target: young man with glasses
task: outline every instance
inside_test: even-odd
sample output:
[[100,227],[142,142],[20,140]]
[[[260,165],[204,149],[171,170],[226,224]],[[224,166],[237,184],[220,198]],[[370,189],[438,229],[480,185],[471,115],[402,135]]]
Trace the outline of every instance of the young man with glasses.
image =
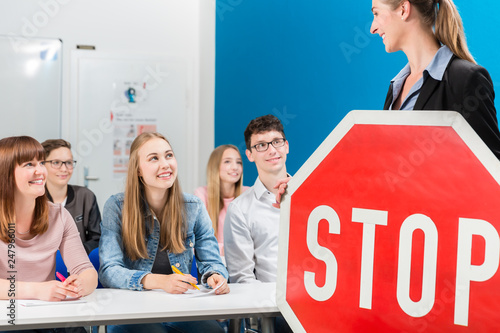
[[[267,115],[251,120],[244,133],[246,148],[246,155],[250,161],[255,163],[258,172],[258,176],[253,186],[236,198],[228,207],[224,225],[224,237],[225,257],[231,283],[276,282],[277,271],[278,241],[280,217],[280,210],[273,206],[278,189],[274,188],[278,181],[287,177],[286,166],[286,160],[289,149],[289,145],[286,139],[283,127],[279,119],[272,115]],[[275,321],[275,332],[292,332],[282,317],[277,317]]]
[[273,188],[277,181],[287,177],[285,162],[289,149],[281,122],[275,116],[267,115],[252,120],[248,125],[244,133],[246,146],[246,155],[250,161],[255,163],[258,173],[258,177],[253,186],[238,197],[229,205],[224,224],[224,242],[227,266],[231,283],[264,282],[275,282],[277,273],[278,240],[280,213],[279,209],[272,206],[275,201],[276,189]]
[[46,193],[48,198],[51,202],[62,204],[72,215],[79,231],[82,242],[87,253],[88,254],[99,245],[101,216],[94,193],[85,187],[68,184],[73,172],[74,167],[77,163],[73,159],[70,142],[60,139],[47,140],[42,143],[46,156],[45,164],[47,171]]

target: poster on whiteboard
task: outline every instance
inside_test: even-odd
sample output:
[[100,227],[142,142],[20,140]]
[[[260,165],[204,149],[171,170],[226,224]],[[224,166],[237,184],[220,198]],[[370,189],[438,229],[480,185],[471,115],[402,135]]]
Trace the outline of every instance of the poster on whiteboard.
[[113,105],[111,112],[112,121],[114,126],[113,133],[113,175],[115,179],[121,179],[126,175],[131,145],[136,136],[144,132],[157,132],[157,117],[153,110],[148,109],[147,97],[148,93],[145,82],[129,81],[123,81],[115,84],[116,92],[115,100],[120,102]]

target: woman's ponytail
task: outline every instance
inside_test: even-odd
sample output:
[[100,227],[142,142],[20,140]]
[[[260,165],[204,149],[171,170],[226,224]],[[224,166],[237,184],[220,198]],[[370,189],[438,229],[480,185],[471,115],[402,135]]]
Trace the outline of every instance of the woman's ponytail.
[[437,15],[435,25],[435,33],[436,37],[441,43],[445,45],[458,57],[469,61],[475,64],[475,61],[468,49],[463,26],[461,18],[455,5],[452,0],[438,0],[435,6],[437,11]]

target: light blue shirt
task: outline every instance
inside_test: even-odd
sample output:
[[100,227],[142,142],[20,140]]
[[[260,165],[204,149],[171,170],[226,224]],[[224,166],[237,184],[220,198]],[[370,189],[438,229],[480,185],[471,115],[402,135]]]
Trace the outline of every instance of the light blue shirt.
[[[453,54],[449,48],[444,45],[438,50],[429,64],[424,70],[422,76],[411,88],[405,99],[401,105],[400,110],[413,110],[424,82],[430,76],[435,80],[442,81],[444,73]],[[394,102],[401,92],[404,83],[407,77],[410,75],[411,71],[409,63],[391,80],[393,89],[392,91],[393,95],[392,102],[388,110],[392,110]]]

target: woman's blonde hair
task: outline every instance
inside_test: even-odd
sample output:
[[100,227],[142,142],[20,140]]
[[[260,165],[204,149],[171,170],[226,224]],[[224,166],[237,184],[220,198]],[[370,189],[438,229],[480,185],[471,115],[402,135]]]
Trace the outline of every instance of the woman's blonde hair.
[[[434,28],[435,36],[440,43],[445,45],[459,58],[475,63],[475,61],[468,49],[465,35],[462,20],[453,0],[408,0],[411,4],[421,15],[423,23]],[[388,4],[394,9],[407,0],[381,0]]]
[[[146,233],[146,223],[150,223],[150,231],[154,227],[152,218],[148,221],[145,220],[145,192],[146,188],[139,173],[139,158],[138,151],[145,143],[152,139],[158,138],[164,140],[170,144],[164,136],[158,133],[147,132],[139,135],[133,142],[130,149],[130,155],[127,174],[124,201],[122,221],[123,228],[122,229],[123,245],[127,256],[133,260],[149,257],[145,240],[147,236]],[[164,208],[158,217],[160,225],[160,245],[163,246],[162,250],[167,250],[174,253],[182,253],[185,249],[184,242],[186,237],[185,216],[185,208],[184,199],[178,179],[176,178],[171,188],[167,189],[167,200]]]
[[[8,137],[0,140],[0,173],[3,177],[0,177],[0,240],[4,242],[9,242],[9,229],[13,231],[12,224],[16,222],[15,209],[15,202],[14,195],[16,186],[15,175],[15,168],[23,163],[36,159],[41,162],[45,159],[45,153],[43,148],[40,143],[33,138],[28,136],[20,136],[16,137]],[[35,203],[34,215],[30,230],[31,234],[37,235],[45,233],[48,229],[48,201],[47,196],[43,195],[36,198]]]
[[[223,197],[221,196],[220,179],[220,166],[224,152],[228,149],[233,149],[237,151],[241,159],[241,154],[236,146],[229,144],[217,146],[211,154],[207,166],[207,192],[208,196],[207,203],[207,208],[213,227],[216,236],[218,233],[218,224],[220,212],[224,205]],[[235,198],[239,196],[242,190],[243,174],[235,184]]]

